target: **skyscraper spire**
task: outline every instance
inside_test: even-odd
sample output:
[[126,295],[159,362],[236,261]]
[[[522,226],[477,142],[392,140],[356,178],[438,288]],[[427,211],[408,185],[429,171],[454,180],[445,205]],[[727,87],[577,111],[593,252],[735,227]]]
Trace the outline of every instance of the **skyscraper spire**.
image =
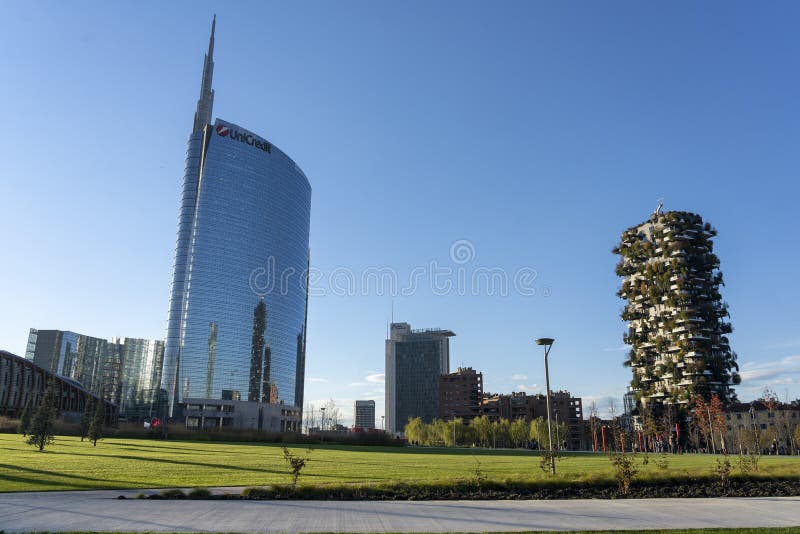
[[213,19],[208,51],[205,57],[201,87],[200,97],[198,101],[197,108],[194,118],[193,133],[201,132],[206,124],[211,123],[214,94],[212,87],[213,70],[214,66],[213,58],[214,40],[216,17],[214,14]]

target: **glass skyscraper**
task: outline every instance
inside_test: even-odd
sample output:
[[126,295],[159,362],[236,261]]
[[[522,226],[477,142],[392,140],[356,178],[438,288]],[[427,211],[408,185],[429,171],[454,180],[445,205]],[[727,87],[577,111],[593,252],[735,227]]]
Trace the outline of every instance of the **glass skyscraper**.
[[145,411],[149,412],[161,381],[161,369],[164,351],[164,342],[160,340],[125,338],[104,339],[68,331],[35,329],[31,327],[25,357],[49,372],[77,381],[88,391],[118,405],[120,414],[128,417],[137,416],[133,406],[146,406]]
[[213,73],[214,23],[204,66],[201,93],[188,146],[178,227],[165,348],[162,388],[168,394],[170,415],[175,415],[174,406],[186,399],[236,399],[302,406],[305,357],[308,251],[311,188],[308,179],[294,161],[270,142],[236,124],[218,119],[211,125],[214,92],[210,86]]

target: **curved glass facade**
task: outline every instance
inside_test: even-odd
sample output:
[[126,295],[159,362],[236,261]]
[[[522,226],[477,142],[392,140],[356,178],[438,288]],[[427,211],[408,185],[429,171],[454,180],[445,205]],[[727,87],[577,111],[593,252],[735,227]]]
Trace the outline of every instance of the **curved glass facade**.
[[311,187],[307,178],[291,158],[267,141],[234,124],[219,120],[206,128],[201,140],[195,132],[189,142],[169,315],[162,387],[168,391],[172,404],[186,398],[234,399],[301,405],[305,349],[305,331]]

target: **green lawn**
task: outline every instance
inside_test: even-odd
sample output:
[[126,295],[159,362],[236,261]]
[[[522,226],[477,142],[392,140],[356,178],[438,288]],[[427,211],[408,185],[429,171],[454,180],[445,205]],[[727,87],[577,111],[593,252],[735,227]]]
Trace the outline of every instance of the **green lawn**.
[[[105,439],[95,447],[74,437],[57,437],[55,444],[40,452],[25,444],[21,435],[0,434],[0,492],[16,491],[223,486],[248,486],[289,483],[291,479],[280,446],[271,444]],[[453,481],[473,478],[478,461],[482,472],[489,480],[549,481],[553,479],[539,468],[539,455],[525,451],[502,451],[336,446],[316,446],[300,479],[300,485],[416,483]],[[610,480],[612,476],[609,460],[602,454],[576,453],[559,460],[557,481],[589,481]],[[669,456],[669,470],[663,471],[656,466],[658,455],[650,455],[649,465],[640,467],[638,478],[684,477],[711,474],[716,464],[713,457],[698,455]],[[758,476],[800,476],[800,457],[762,457]],[[305,448],[295,447],[293,452],[304,453]],[[730,457],[735,468],[737,459]]]
[[[797,534],[797,527],[765,527],[763,528],[731,528],[690,529],[648,530],[644,531],[640,530],[588,531],[569,531],[573,534],[639,534],[643,532],[647,534]],[[552,534],[553,531],[529,531],[525,532],[513,531],[513,534]],[[72,532],[66,534],[102,534],[91,532]],[[495,532],[492,534],[504,534],[501,532]],[[132,533],[117,533],[120,534],[134,534]],[[152,534],[150,533],[137,533],[140,534]],[[320,534],[331,534],[329,533],[317,533]]]

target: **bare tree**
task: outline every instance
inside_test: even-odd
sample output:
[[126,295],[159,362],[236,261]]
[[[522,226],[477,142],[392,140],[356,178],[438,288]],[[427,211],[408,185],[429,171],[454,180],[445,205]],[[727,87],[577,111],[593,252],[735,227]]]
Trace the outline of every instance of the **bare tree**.
[[598,450],[598,432],[600,425],[600,420],[598,416],[598,409],[597,404],[594,400],[590,403],[589,410],[589,423],[591,435],[592,443],[592,447],[595,452]]
[[312,429],[319,428],[320,422],[320,412],[317,407],[309,403],[304,410],[303,415],[303,424],[306,434],[311,433]]
[[793,430],[793,426],[791,418],[792,411],[788,399],[788,390],[785,397],[785,401],[780,408],[776,415],[776,425],[778,429],[779,436],[778,438],[780,443],[788,445],[788,450],[789,454],[794,455],[796,446]]
[[341,421],[341,412],[333,399],[329,399],[321,409],[324,410],[324,425],[326,429],[335,430]]
[[670,452],[674,452],[675,447],[678,443],[673,442],[673,432],[675,428],[675,412],[673,404],[665,404],[661,419],[661,423],[668,437],[669,442],[668,444]]

